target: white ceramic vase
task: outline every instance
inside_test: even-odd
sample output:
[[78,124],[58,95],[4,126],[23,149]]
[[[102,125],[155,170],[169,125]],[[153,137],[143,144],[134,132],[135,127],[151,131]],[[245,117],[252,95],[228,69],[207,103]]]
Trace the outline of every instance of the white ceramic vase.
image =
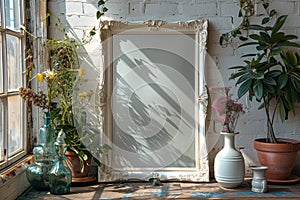
[[267,192],[267,181],[265,175],[265,173],[268,168],[267,166],[258,166],[256,167],[252,167],[253,174],[253,178],[251,182],[252,186],[251,190],[254,192],[262,193]]
[[216,181],[223,187],[226,188],[235,188],[237,187],[243,182],[245,173],[245,168],[244,159],[240,151],[238,151],[235,147],[235,136],[239,133],[231,133],[221,132],[222,135],[224,135],[224,146],[222,150],[216,155],[214,165],[214,172]]

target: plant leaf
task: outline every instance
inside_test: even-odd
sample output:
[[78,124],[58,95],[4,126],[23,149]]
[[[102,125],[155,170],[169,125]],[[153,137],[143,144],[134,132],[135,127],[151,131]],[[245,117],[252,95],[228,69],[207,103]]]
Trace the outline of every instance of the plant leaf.
[[262,21],[262,24],[265,24],[269,22],[270,20],[270,18],[269,17],[265,17]]
[[284,40],[291,40],[299,38],[295,35],[286,35],[281,39]]
[[272,17],[277,13],[274,8],[273,11],[272,9],[269,15],[271,17]]
[[97,19],[98,19],[104,14],[99,11],[97,11],[96,14]]
[[241,98],[243,96],[249,91],[252,81],[250,78],[249,80],[248,80],[241,84],[238,90],[238,98]]
[[257,46],[256,48],[258,51],[267,49],[267,46],[265,45],[259,45],[261,46]]
[[239,72],[231,74],[230,78],[229,79],[231,80],[241,76],[247,73],[247,71],[241,71],[243,72]]
[[103,7],[102,12],[107,12],[108,10],[108,8],[107,7]]
[[297,64],[297,58],[294,52],[293,52],[289,50],[288,52],[287,50],[287,60],[289,63],[290,64],[293,66],[296,66]]
[[242,17],[243,16],[242,11],[240,8],[238,15],[238,17]]
[[257,72],[259,73],[256,73],[252,76],[256,79],[263,79],[264,77],[264,73],[262,72]]
[[103,0],[98,0],[98,7],[100,7],[100,6],[105,4],[105,1]]
[[276,21],[273,27],[272,34],[273,34],[279,31],[280,29],[283,25],[287,18],[287,15],[283,15],[279,17]]
[[292,79],[292,83],[296,91],[300,93],[300,82],[297,78],[293,78],[293,75],[291,81]]
[[246,69],[246,67],[244,66],[236,66],[232,67],[229,67],[229,69]]
[[275,77],[280,76],[281,72],[280,70],[271,70],[273,71],[268,71],[265,76],[270,77]]
[[236,85],[237,85],[251,78],[252,76],[252,75],[248,73],[249,74],[246,74],[242,76],[237,80]]
[[245,43],[238,46],[238,48],[245,46],[253,45],[257,45],[260,43],[256,42],[247,42],[249,43]]
[[272,78],[264,78],[263,81],[265,84],[272,85],[277,85],[276,81]]
[[263,102],[258,106],[258,110],[259,110],[265,107],[264,106],[265,104]]
[[279,104],[279,110],[281,121],[284,122],[285,121],[286,113],[283,101],[281,100],[283,99],[280,99]]
[[248,40],[248,38],[243,36],[241,36],[238,38],[242,41],[244,41]]
[[278,32],[271,35],[271,41],[270,39],[271,43],[275,43],[281,40],[282,40],[282,38],[286,35],[282,32]]
[[269,3],[265,2],[267,3],[263,3],[264,10],[265,8],[266,10],[269,6]]
[[282,49],[273,49],[271,52],[270,56],[275,56],[280,54],[281,50]]
[[288,80],[288,75],[286,73],[282,73],[279,77],[278,80],[278,84],[280,89],[284,88],[285,87]]
[[285,99],[287,102],[293,104],[295,101],[296,103],[297,97],[297,92],[293,89],[292,85],[288,82],[287,84],[287,88],[285,94],[284,92]]
[[266,27],[259,25],[250,25],[246,27],[246,30],[259,30],[266,31]]
[[[276,90],[272,85],[264,84],[264,88],[271,94],[275,94],[276,92]],[[278,92],[278,89],[277,90]]]
[[263,39],[260,35],[256,34],[253,34],[249,35],[250,38],[254,40],[263,41]]
[[264,39],[265,42],[270,43],[270,39],[271,39],[270,35],[264,32],[260,32],[260,34]]
[[258,101],[261,101],[262,98],[264,93],[262,81],[260,80],[256,80],[254,84],[253,89],[255,95]]
[[300,44],[298,43],[286,41],[282,42],[278,42],[276,46],[281,47],[295,47],[300,48]]

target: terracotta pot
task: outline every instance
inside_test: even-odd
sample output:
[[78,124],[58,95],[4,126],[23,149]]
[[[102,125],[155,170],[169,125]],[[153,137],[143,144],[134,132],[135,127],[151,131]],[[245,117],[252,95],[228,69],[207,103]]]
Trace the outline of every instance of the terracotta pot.
[[297,153],[300,149],[300,142],[296,140],[290,139],[278,138],[279,143],[265,143],[266,139],[256,139],[254,142],[254,149],[255,147],[261,166],[268,166],[268,170],[266,172],[266,176],[267,180],[284,180],[289,178],[292,170],[295,164]]
[[80,160],[76,153],[73,151],[66,151],[65,156],[66,154],[66,158],[67,156],[66,162],[72,173],[72,178],[77,178],[84,177],[88,176],[89,167],[91,163],[91,159],[93,158],[89,157],[88,159],[85,163],[84,168],[84,170],[81,174],[81,167]]

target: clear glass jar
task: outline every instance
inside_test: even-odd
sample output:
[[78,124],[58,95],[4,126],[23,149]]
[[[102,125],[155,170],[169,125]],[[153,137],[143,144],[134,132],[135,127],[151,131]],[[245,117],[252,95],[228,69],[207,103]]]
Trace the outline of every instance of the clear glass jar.
[[53,166],[54,160],[55,159],[54,154],[54,149],[53,145],[54,141],[54,130],[51,126],[50,121],[50,112],[45,112],[44,115],[44,123],[43,125],[39,130],[40,137],[39,144],[33,148],[33,153],[36,161],[29,165],[26,171],[27,178],[30,183],[35,189],[40,190],[49,190],[50,179],[49,174],[50,171]]
[[57,159],[55,163],[50,172],[50,192],[57,195],[70,193],[70,189],[71,185],[72,177],[71,171],[67,165],[65,161],[66,157],[65,154],[67,147],[67,146],[64,139],[65,138],[65,134],[62,129],[58,134],[56,142],[54,144],[55,150],[57,155]]
[[45,168],[43,160],[44,160],[44,151],[43,146],[36,146],[35,148],[34,146],[33,153],[35,158],[35,162],[28,166],[26,171],[26,175],[29,182],[35,189],[40,190],[49,190],[49,182],[45,180],[45,176],[44,176],[46,168]]
[[39,131],[40,133],[40,145],[43,146],[44,152],[43,160],[44,166],[44,180],[49,186],[50,176],[49,178],[49,173],[51,169],[53,166],[55,158],[54,143],[54,130],[51,125],[50,118],[50,112],[45,112],[44,115],[44,123],[42,127],[41,127]]

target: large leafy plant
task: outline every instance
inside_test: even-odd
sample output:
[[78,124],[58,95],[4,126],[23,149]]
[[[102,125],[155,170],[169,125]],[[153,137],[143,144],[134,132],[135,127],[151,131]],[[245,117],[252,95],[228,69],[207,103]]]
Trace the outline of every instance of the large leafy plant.
[[[238,95],[239,99],[247,93],[251,102],[253,98],[262,103],[258,109],[264,108],[267,118],[267,142],[278,143],[274,131],[274,119],[277,112],[282,120],[283,121],[287,120],[290,112],[295,112],[295,102],[296,104],[300,93],[300,56],[294,50],[300,48],[300,44],[294,41],[298,37],[295,35],[287,34],[281,30],[288,16],[286,15],[279,16],[272,26],[268,25],[277,11],[272,12],[267,12],[268,16],[264,18],[260,24],[249,25],[245,28],[251,33],[246,37],[241,38],[246,41],[240,45],[239,48],[250,46],[255,47],[256,51],[242,56],[242,57],[247,58],[244,65],[231,67],[234,71],[231,75],[230,79],[236,79],[236,84],[238,87]],[[264,8],[267,10],[270,4],[264,4]]]

